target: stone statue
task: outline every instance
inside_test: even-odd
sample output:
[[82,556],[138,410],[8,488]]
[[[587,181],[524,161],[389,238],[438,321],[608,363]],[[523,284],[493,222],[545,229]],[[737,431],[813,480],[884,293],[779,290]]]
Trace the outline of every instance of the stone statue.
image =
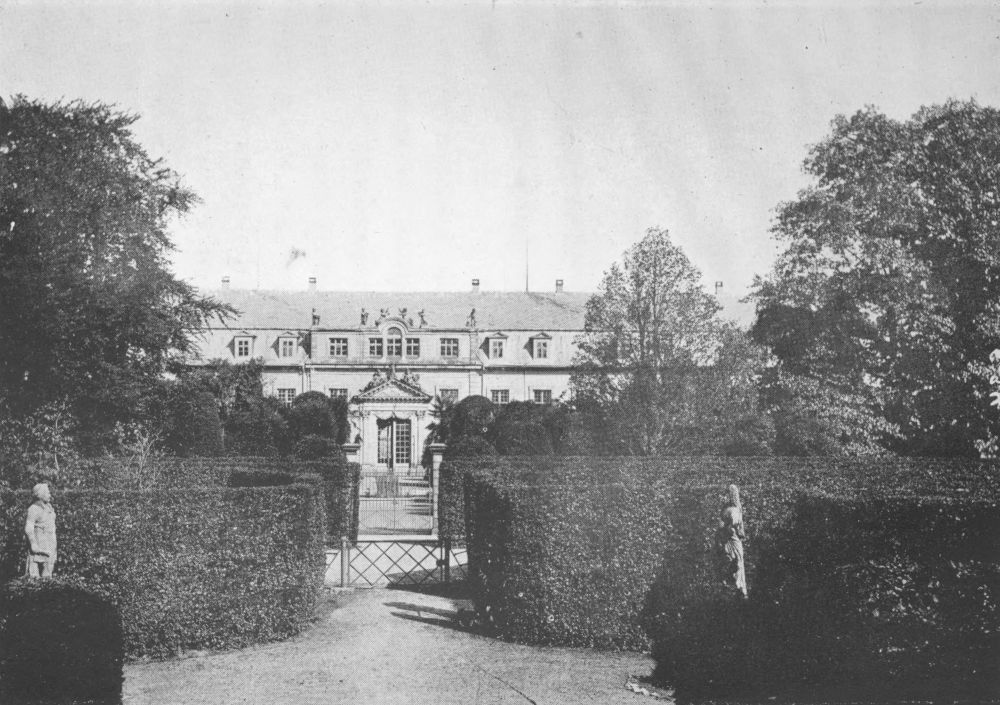
[[369,314],[363,306],[360,315],[360,322],[361,326],[366,326],[368,320]]
[[419,321],[419,325],[421,328],[427,325],[425,314],[425,310],[421,309],[418,313]]
[[466,324],[467,328],[476,328],[476,309],[473,307],[467,319]]
[[748,592],[745,570],[743,541],[746,537],[743,522],[741,505],[738,488],[734,483],[728,486],[728,498],[720,514],[720,527],[717,534],[718,542],[721,551],[725,557],[725,583],[734,589],[743,598],[747,598]]
[[51,496],[49,488],[45,482],[34,485],[33,494],[35,500],[28,509],[25,530],[29,545],[29,552],[27,558],[27,574],[29,578],[52,577],[56,560],[56,513],[51,504]]

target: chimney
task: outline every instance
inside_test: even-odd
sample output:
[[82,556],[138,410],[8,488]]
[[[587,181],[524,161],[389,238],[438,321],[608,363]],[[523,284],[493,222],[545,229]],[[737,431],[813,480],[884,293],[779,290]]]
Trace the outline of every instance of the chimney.
[[472,280],[472,292],[474,293],[478,293],[479,291],[480,284],[480,280],[477,278],[473,279]]
[[314,307],[312,310],[312,326],[314,327],[320,325],[320,316],[316,313],[316,309]]
[[316,291],[317,285],[317,281],[316,277],[309,277],[308,282],[308,291]]
[[221,288],[224,290],[228,290],[230,287],[230,278],[228,275],[222,277],[221,284]]
[[716,281],[714,286],[715,288],[715,295],[717,298],[720,294],[723,288],[723,282],[721,281]]
[[555,293],[563,293],[564,287],[564,279],[556,279],[555,284]]

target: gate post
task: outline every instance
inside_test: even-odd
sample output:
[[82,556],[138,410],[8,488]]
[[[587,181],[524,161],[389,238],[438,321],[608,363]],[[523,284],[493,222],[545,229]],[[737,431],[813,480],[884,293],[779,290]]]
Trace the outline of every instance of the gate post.
[[451,537],[444,537],[442,544],[444,552],[444,581],[446,584],[450,583],[450,569],[451,547]]
[[340,565],[340,588],[348,588],[350,556],[350,546],[347,537],[345,536],[341,538]]

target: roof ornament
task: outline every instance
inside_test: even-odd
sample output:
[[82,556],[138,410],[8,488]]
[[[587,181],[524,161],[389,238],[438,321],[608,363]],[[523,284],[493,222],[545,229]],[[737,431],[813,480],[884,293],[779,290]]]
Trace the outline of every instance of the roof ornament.
[[381,308],[380,311],[379,317],[376,321],[376,326],[383,320],[390,316],[390,312],[388,308]]
[[472,308],[470,313],[464,325],[468,328],[476,328],[476,309]]
[[421,309],[418,313],[419,321],[419,327],[422,328],[426,326],[427,322],[425,316],[425,310]]
[[419,374],[412,373],[410,369],[406,367],[403,371],[401,379],[402,382],[417,388],[419,389]]
[[320,316],[316,313],[316,309],[314,307],[312,310],[312,326],[318,326],[320,323]]
[[360,325],[366,327],[369,314],[363,306],[360,315]]

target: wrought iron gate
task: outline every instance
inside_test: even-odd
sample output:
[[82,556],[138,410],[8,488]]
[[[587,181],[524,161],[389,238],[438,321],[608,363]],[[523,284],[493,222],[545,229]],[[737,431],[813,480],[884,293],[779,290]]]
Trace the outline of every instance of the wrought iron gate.
[[339,553],[340,587],[368,587],[399,586],[447,583],[454,579],[464,579],[466,572],[466,552],[464,547],[454,547],[449,539],[390,538],[383,539],[360,540],[353,544],[344,539]]

